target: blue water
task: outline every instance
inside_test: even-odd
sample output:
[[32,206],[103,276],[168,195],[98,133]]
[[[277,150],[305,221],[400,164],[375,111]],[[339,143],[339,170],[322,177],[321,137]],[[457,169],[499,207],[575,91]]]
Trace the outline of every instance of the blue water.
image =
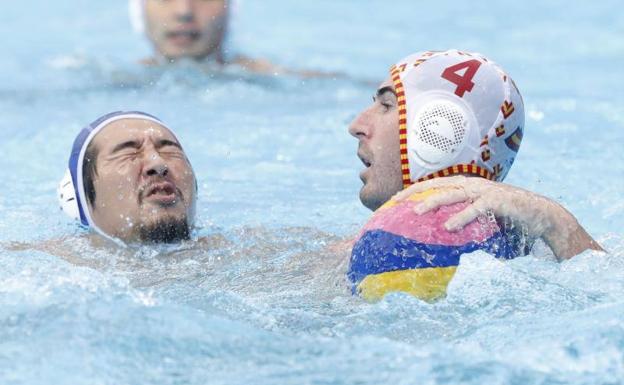
[[[171,68],[142,68],[136,61],[149,54],[149,46],[129,29],[125,0],[36,1],[4,3],[0,19],[3,55],[0,61],[0,165],[3,175],[0,209],[0,384],[619,384],[624,383],[624,131],[624,15],[619,1],[572,3],[563,1],[506,3],[396,0],[287,2],[275,0],[237,0],[232,22],[231,51],[269,59],[286,67],[346,72],[351,79],[317,80],[250,75],[234,69],[218,75],[187,63]],[[342,275],[345,256],[325,247],[356,232],[370,214],[358,201],[360,161],[355,157],[356,141],[345,132],[349,121],[370,102],[374,82],[384,79],[391,64],[415,50],[452,48],[478,51],[496,60],[511,74],[523,93],[527,112],[526,138],[507,182],[550,196],[568,207],[595,238],[609,250],[606,255],[588,252],[564,263],[555,263],[542,247],[530,256],[503,263],[479,252],[464,258],[445,299],[432,305],[398,293],[372,305],[351,297]],[[130,252],[92,246],[58,210],[54,190],[64,170],[70,144],[80,127],[106,111],[136,108],[156,114],[177,130],[199,177],[199,235],[218,239],[217,247],[166,252],[147,248]],[[40,246],[51,244],[59,252],[43,252]],[[11,241],[26,244],[19,251]]]

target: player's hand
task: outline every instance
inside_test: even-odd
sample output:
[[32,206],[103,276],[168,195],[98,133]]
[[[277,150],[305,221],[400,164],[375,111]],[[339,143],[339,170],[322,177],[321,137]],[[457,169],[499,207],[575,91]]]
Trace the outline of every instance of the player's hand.
[[440,189],[440,192],[426,198],[414,207],[416,213],[421,214],[445,205],[462,202],[470,202],[466,208],[448,219],[444,226],[450,231],[456,231],[483,215],[488,216],[493,215],[500,221],[522,228],[527,236],[533,238],[542,238],[551,248],[558,258],[568,258],[589,248],[599,250],[603,250],[585,231],[579,224],[574,216],[559,204],[545,197],[517,187],[476,177],[453,176],[433,179],[415,184],[395,195],[392,199],[398,201],[404,200],[413,194],[431,189]]

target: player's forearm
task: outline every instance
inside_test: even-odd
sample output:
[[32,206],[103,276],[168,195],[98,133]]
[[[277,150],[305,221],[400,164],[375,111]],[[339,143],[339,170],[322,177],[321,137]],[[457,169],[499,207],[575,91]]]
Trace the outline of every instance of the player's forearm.
[[560,205],[550,200],[548,206],[548,210],[551,214],[549,224],[542,235],[542,239],[546,242],[558,259],[569,259],[589,249],[594,250],[605,251],[586,231],[579,223],[573,215]]

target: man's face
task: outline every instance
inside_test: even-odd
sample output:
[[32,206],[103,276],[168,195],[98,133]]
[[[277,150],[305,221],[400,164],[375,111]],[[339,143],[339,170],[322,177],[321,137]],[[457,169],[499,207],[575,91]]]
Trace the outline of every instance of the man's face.
[[97,149],[96,166],[93,184],[95,191],[95,202],[90,208],[91,216],[96,225],[106,233],[127,242],[172,242],[188,238],[188,233],[194,219],[196,196],[196,185],[194,172],[177,140],[169,130],[158,124],[147,120],[135,119],[122,119],[109,124],[97,134],[90,145]]
[[219,50],[224,38],[228,15],[227,0],[145,0],[145,9],[147,33],[155,48],[162,55],[171,59],[186,57],[201,59]]
[[349,127],[349,133],[359,140],[358,155],[366,167],[359,175],[364,184],[360,192],[360,200],[368,209],[375,210],[403,188],[401,173],[399,139],[399,118],[396,93],[390,78],[381,84],[373,98],[373,104],[358,115]]

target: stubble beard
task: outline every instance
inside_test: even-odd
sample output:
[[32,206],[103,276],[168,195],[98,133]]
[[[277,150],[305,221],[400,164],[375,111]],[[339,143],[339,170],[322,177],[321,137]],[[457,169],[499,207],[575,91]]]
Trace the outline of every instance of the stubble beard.
[[[391,168],[384,170],[376,170],[367,179],[360,191],[360,200],[363,205],[372,211],[376,210],[388,201],[390,198],[403,189],[403,185],[401,176]],[[400,165],[396,167],[400,169]]]

